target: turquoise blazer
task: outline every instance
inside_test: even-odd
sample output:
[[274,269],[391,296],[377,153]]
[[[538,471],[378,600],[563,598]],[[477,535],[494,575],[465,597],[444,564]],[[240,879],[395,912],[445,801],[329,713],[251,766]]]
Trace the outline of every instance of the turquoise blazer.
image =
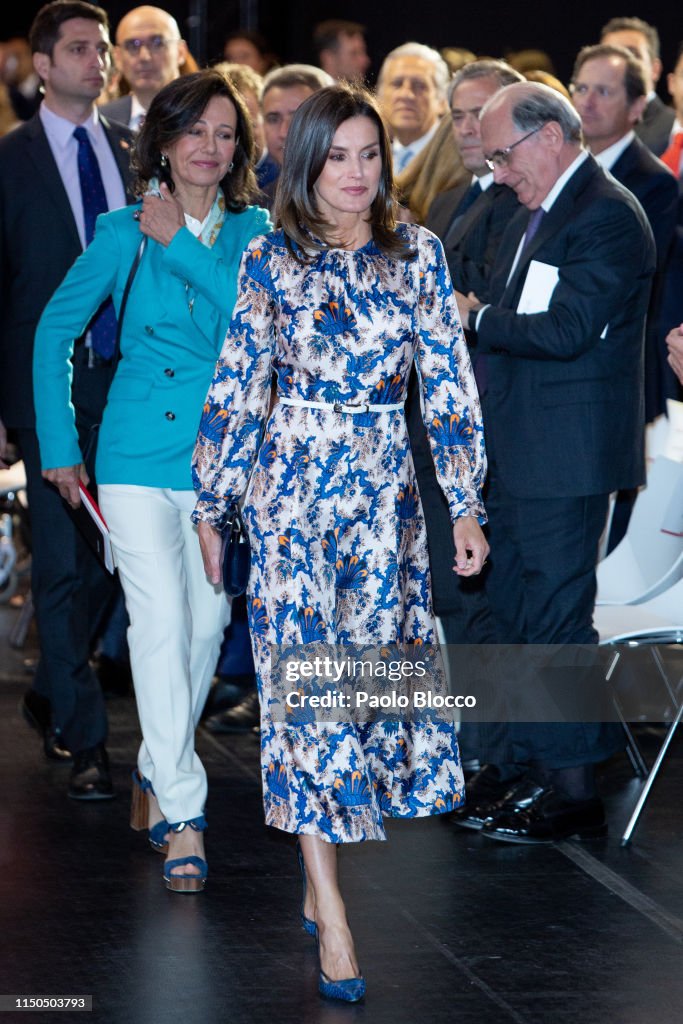
[[[96,475],[99,484],[129,484],[176,489],[192,489],[191,458],[204,403],[236,299],[236,284],[242,251],[253,237],[270,231],[269,213],[254,205],[237,214],[228,213],[212,249],[205,247],[186,227],[179,230],[167,248],[149,238],[128,297],[121,337],[121,357],[108,397],[98,440]],[[82,462],[70,397],[72,348],[101,304],[111,294],[118,314],[124,288],[142,235],[132,213],[139,207],[126,207],[98,217],[95,238],[73,266],[46,307],[37,328],[34,352],[34,398],[42,467],[48,469]]]

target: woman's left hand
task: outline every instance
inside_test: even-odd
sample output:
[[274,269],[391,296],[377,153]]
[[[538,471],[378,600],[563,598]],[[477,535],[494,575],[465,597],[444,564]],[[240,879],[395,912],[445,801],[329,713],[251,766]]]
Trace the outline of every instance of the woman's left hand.
[[181,204],[172,194],[166,183],[160,185],[161,198],[154,195],[144,195],[142,202],[142,208],[137,219],[142,233],[165,246],[169,244],[175,235],[185,224],[184,212]]
[[453,529],[453,536],[455,548],[455,557],[454,572],[461,576],[470,576],[479,574],[489,553],[490,548],[481,528],[476,519],[470,516],[461,516],[455,523]]
[[219,584],[221,580],[220,556],[222,543],[222,535],[209,524],[201,521],[198,525],[199,540],[206,576],[212,584]]

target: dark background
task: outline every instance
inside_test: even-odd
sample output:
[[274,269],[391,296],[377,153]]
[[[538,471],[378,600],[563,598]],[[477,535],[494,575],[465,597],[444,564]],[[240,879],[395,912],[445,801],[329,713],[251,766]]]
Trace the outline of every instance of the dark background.
[[[593,3],[512,3],[494,0],[485,4],[470,4],[471,11],[463,15],[466,5],[400,0],[353,0],[330,2],[313,0],[216,0],[206,0],[207,12],[206,57],[211,60],[220,58],[223,38],[231,30],[240,27],[240,10],[250,7],[257,12],[258,28],[266,35],[282,61],[311,61],[310,40],[313,24],[326,18],[338,16],[366,24],[368,43],[375,74],[386,52],[409,39],[439,47],[450,45],[467,47],[480,55],[502,56],[508,49],[541,48],[549,52],[563,81],[568,81],[576,52],[582,45],[597,42],[600,28],[611,16],[637,14],[659,28],[665,72],[672,69],[679,41],[683,38],[683,20],[678,5],[668,0],[650,0],[646,8],[634,11],[629,3],[624,8],[599,0]],[[25,35],[40,2],[29,0],[12,8],[5,0],[0,18],[0,40],[15,34]],[[177,18],[184,36],[189,39],[190,0],[159,0],[158,4],[171,12]],[[104,4],[114,28],[122,14],[136,5],[135,0],[113,0]]]

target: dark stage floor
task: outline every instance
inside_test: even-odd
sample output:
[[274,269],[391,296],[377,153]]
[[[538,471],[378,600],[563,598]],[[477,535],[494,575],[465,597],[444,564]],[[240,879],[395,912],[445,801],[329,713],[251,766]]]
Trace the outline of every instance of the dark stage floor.
[[304,1024],[414,1024],[676,1024],[683,1019],[683,790],[680,743],[675,744],[630,848],[620,849],[619,837],[640,789],[624,758],[615,762],[601,781],[610,812],[611,839],[591,846],[568,842],[553,847],[527,848],[488,841],[439,819],[390,825],[390,842],[343,849],[341,867],[352,926],[369,991],[364,1006],[327,1005],[317,996],[315,944],[298,928],[299,876],[291,840],[263,826],[255,737],[216,738],[202,730],[198,745],[210,776],[207,845],[210,873],[206,893],[193,897],[167,893],[161,881],[162,858],[148,848],[145,837],[128,829],[129,779],[138,738],[133,700],[112,700],[109,749],[120,797],[109,804],[83,805],[66,799],[67,768],[45,761],[38,740],[17,713],[20,697],[29,680],[22,661],[32,650],[10,651],[5,638],[17,612],[0,608],[0,760],[2,770],[0,994],[45,995],[92,994],[93,1013],[0,1013],[0,1021],[97,1021],[113,1024],[206,1024],[210,1022]]

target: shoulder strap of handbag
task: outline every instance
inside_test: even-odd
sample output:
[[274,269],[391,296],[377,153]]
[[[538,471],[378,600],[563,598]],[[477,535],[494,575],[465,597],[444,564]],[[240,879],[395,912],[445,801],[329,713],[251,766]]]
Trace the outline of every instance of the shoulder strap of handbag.
[[120,358],[120,346],[123,322],[129,294],[142,257],[147,245],[147,236],[143,236],[138,247],[127,278],[122,297],[117,320],[117,327],[114,351],[111,362],[112,372],[112,381]]

